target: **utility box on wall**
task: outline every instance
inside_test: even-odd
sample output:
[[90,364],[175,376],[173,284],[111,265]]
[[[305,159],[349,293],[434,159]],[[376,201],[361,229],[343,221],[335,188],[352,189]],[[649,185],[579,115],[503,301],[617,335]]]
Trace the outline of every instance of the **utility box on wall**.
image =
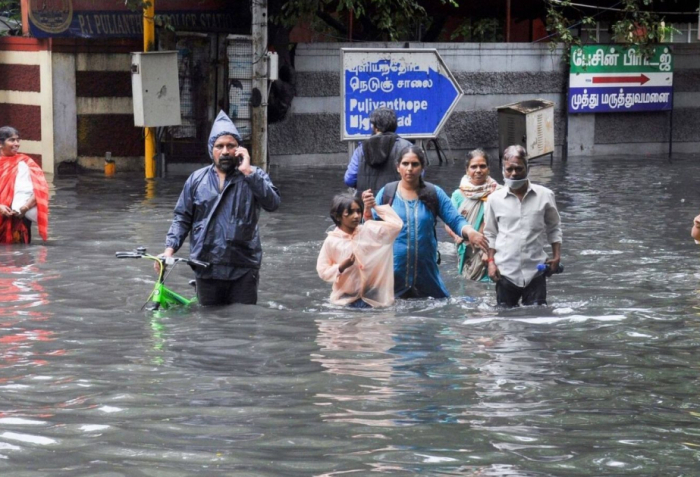
[[499,139],[499,157],[501,157],[505,148],[514,145],[519,145],[525,148],[529,159],[552,153],[554,149],[554,102],[538,99],[520,102],[498,107]]
[[181,124],[180,97],[178,74],[177,51],[161,51],[157,52],[133,52],[131,58],[132,88],[133,99],[134,125],[140,127],[177,126]]

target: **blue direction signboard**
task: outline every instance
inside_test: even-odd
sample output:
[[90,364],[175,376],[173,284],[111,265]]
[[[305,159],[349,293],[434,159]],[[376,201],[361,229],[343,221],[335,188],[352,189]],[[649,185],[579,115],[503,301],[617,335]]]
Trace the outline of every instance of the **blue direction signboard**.
[[463,94],[462,90],[435,49],[342,49],[342,70],[341,93],[342,106],[341,121],[341,140],[355,140],[370,137],[372,132],[368,117],[378,107],[388,107],[396,112],[398,123],[397,134],[407,138],[431,138],[437,136]]
[[673,101],[673,58],[668,46],[658,46],[650,57],[643,57],[638,48],[616,45],[587,45],[580,47],[572,47],[568,105],[568,113],[631,112],[672,110]]

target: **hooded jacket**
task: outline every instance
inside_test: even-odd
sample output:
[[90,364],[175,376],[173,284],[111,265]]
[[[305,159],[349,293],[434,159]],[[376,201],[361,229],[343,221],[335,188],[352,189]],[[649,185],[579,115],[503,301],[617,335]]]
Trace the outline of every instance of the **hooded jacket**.
[[397,170],[396,161],[401,150],[412,145],[410,142],[400,137],[394,133],[381,133],[371,137],[362,144],[363,157],[361,159],[358,169],[356,190],[357,188],[357,194],[361,194],[364,190],[371,189],[375,194],[386,184],[400,179]]
[[[198,278],[235,279],[235,272],[240,269],[259,269],[262,261],[262,249],[259,235],[258,222],[261,208],[269,212],[276,210],[281,202],[279,192],[265,172],[253,166],[253,172],[246,177],[236,169],[227,175],[222,191],[219,187],[219,178],[214,164],[193,172],[186,181],[174,211],[174,218],[166,238],[166,246],[178,250],[183,244],[186,237],[190,234],[190,258],[207,262],[213,265],[206,270],[194,269]],[[229,134],[240,140],[240,134],[223,110],[215,120],[209,139],[209,154],[213,158],[213,145],[218,137]]]

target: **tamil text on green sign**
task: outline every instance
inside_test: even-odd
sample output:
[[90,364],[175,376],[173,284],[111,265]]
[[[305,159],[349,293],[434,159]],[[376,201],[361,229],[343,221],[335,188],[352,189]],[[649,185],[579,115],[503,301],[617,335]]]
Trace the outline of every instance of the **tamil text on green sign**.
[[668,46],[658,46],[648,58],[643,56],[638,48],[615,45],[587,45],[580,47],[572,47],[568,104],[568,112],[573,113],[660,111],[672,110],[673,58]]

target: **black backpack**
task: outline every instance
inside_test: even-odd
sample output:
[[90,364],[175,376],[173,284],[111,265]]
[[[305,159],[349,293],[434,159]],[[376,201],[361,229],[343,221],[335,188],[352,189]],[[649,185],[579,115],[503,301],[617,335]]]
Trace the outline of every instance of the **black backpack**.
[[[432,183],[424,182],[427,194],[430,198],[430,202],[424,202],[437,221],[438,215],[439,202],[438,200],[437,191],[435,187]],[[398,187],[399,181],[394,181],[385,185],[381,205],[392,205]]]

